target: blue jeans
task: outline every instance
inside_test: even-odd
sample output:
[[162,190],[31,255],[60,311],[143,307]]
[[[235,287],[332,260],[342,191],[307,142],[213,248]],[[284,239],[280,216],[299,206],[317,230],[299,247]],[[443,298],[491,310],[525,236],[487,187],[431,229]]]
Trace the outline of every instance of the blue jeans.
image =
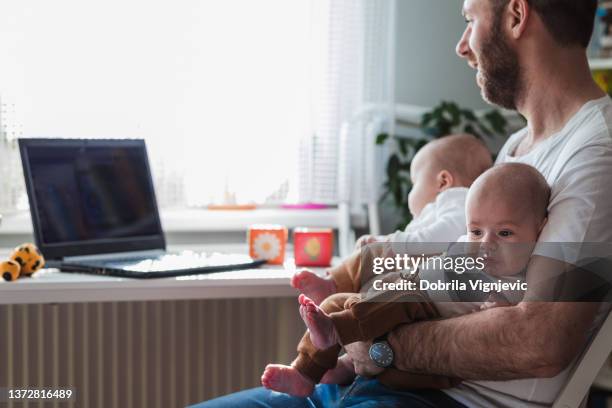
[[454,400],[442,392],[435,390],[407,391],[394,391],[382,385],[375,379],[357,377],[353,383],[347,386],[324,384],[317,385],[313,394],[307,398],[292,397],[286,394],[271,391],[261,387],[234,393],[192,406],[191,408],[214,408],[237,407],[248,408],[252,407],[267,408],[311,408],[344,407],[359,408],[382,407],[433,408],[465,408],[465,406]]

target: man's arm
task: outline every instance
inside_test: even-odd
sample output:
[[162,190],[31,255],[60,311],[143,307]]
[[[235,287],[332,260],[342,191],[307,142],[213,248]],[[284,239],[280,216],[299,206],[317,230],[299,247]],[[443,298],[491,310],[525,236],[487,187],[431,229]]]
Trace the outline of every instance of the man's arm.
[[402,326],[390,334],[389,341],[396,355],[396,365],[398,369],[414,372],[444,375],[472,380],[507,380],[532,377],[552,377],[564,369],[580,350],[586,339],[586,334],[600,305],[595,303],[566,303],[530,302],[511,307],[501,307],[445,320],[426,322]]
[[[404,370],[443,375],[475,380],[506,380],[531,377],[552,377],[565,368],[583,347],[587,334],[599,307],[599,303],[525,301],[515,306],[494,308],[471,314],[434,322],[425,322],[400,328],[390,335],[389,342],[397,353],[397,367]],[[531,258],[527,274],[528,289],[524,299],[533,300],[555,300],[555,289],[568,282],[566,273],[576,268],[563,262],[550,258],[536,255]]]
[[[565,368],[583,347],[600,303],[549,302],[537,301],[554,299],[554,288],[559,288],[558,282],[565,283],[566,271],[576,269],[557,260],[541,256],[533,256],[529,266],[527,276],[528,289],[525,298],[530,300],[514,306],[494,308],[449,319],[415,323],[400,326],[387,336],[395,355],[395,366],[401,370],[418,373],[443,375],[473,380],[505,380],[535,377],[552,377]],[[355,364],[356,372],[362,375],[376,375],[378,371],[369,358],[367,352],[368,343],[354,343],[345,347]]]

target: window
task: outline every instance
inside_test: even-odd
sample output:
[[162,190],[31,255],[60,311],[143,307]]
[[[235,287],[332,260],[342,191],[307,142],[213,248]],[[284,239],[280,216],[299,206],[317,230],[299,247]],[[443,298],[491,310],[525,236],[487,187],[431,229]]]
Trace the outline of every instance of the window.
[[[361,0],[265,0],[181,1],[111,0],[96,3],[68,0],[5,2],[0,6],[0,97],[17,111],[5,116],[4,123],[17,129],[11,136],[40,137],[142,138],[146,139],[161,207],[198,206],[214,203],[280,203],[290,201],[335,201],[339,127],[364,100],[363,83],[373,77],[364,63],[364,47],[379,50],[383,44],[365,41],[374,23],[379,31],[388,29],[383,19],[392,2]],[[4,143],[0,149],[10,149],[11,144]],[[10,205],[19,205],[18,197]]]

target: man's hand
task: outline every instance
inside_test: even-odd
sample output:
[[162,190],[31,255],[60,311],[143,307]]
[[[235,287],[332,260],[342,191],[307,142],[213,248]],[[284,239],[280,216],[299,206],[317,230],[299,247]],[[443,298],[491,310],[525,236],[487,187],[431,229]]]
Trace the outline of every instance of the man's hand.
[[372,343],[370,340],[366,342],[357,342],[349,344],[344,347],[347,353],[352,360],[354,365],[356,374],[363,376],[374,376],[379,374],[385,369],[380,367],[379,367],[373,362],[369,356],[369,349]]

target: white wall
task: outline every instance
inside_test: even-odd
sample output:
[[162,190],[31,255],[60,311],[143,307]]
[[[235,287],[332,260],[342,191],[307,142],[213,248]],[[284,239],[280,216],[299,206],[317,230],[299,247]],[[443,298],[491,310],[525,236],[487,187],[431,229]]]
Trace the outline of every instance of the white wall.
[[475,72],[461,59],[455,53],[455,47],[465,27],[465,22],[461,12],[463,0],[397,0],[397,9],[396,102],[406,104],[433,106],[443,99],[455,101],[463,106],[476,109],[486,107],[475,81]]

